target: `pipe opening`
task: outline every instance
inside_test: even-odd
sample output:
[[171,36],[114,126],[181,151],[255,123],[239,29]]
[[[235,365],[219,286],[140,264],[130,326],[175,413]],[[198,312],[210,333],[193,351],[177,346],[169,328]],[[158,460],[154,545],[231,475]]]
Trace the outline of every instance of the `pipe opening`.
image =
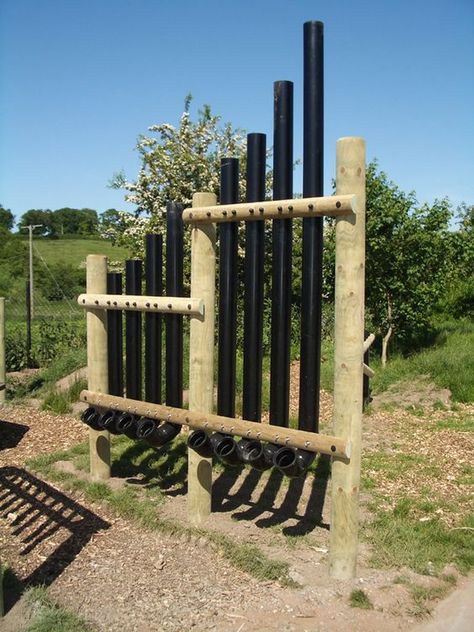
[[140,421],[140,425],[137,434],[139,438],[145,439],[151,436],[156,428],[156,422],[151,419],[143,419],[143,417]]

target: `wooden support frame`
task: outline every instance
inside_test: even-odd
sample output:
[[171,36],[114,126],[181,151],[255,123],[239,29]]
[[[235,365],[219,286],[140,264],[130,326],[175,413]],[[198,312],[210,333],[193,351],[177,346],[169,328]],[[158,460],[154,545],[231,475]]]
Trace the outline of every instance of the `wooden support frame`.
[[306,217],[337,216],[354,215],[354,194],[304,198],[285,200],[250,202],[235,204],[203,206],[183,211],[183,222],[192,224],[203,223],[207,224],[228,222]]
[[80,294],[77,300],[79,305],[87,309],[98,309],[131,311],[180,314],[192,316],[203,316],[204,312],[204,302],[198,298],[159,296],[146,296],[99,294]]
[[332,466],[332,498],[330,542],[330,573],[333,578],[348,579],[355,576],[358,544],[358,515],[361,455],[363,357],[364,337],[365,228],[365,142],[362,138],[347,137],[338,140],[336,150],[336,194],[356,194],[355,216],[337,218],[336,223],[335,337],[334,380],[334,413],[333,428],[334,434],[344,437],[351,442],[352,452],[350,459],[334,458]]
[[[108,364],[107,341],[107,312],[102,309],[88,309],[87,314],[87,347],[88,369],[88,387],[101,393],[108,393]],[[89,432],[90,473],[92,480],[105,480],[110,478],[111,461],[110,456],[110,435],[108,431],[96,431],[90,427]],[[100,255],[88,255],[87,260],[87,278],[86,285],[88,293],[93,294],[97,293],[105,294],[107,290],[107,257]]]
[[91,405],[106,409],[125,411],[141,416],[183,425],[187,425],[194,429],[200,429],[211,432],[218,432],[277,444],[282,446],[298,448],[330,455],[344,459],[349,459],[351,455],[351,449],[350,442],[340,437],[320,434],[256,422],[178,408],[108,395],[88,390],[81,392],[80,398]]
[[[191,297],[200,297],[204,304],[204,316],[191,318],[190,324],[189,389],[189,410],[204,413],[211,413],[213,409],[214,379],[215,315],[216,251],[216,229],[213,224],[193,225],[191,236]],[[188,448],[188,515],[191,523],[198,525],[203,523],[211,513],[212,489],[212,458],[206,458],[199,455],[192,448]],[[211,193],[195,193],[192,202],[193,208],[207,206],[216,204],[216,196]]]

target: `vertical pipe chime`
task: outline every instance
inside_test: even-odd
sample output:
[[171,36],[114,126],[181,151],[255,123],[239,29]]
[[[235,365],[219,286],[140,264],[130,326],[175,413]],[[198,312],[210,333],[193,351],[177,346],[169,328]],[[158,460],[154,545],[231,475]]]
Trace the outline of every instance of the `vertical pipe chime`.
[[[107,310],[107,335],[108,357],[108,370],[109,392],[111,395],[123,396],[123,341],[122,318],[122,311]],[[107,275],[107,293],[117,295],[122,294],[122,273],[110,272]]]
[[[141,312],[130,311],[126,311],[125,319],[126,327],[126,393],[128,398],[140,400],[142,397],[142,367],[141,363],[142,333],[141,329],[142,319]],[[140,295],[142,292],[141,288],[142,282],[142,264],[141,260],[136,259],[126,260],[125,272],[126,276],[125,283],[126,295]]]
[[[318,432],[321,337],[322,289],[323,223],[323,218],[303,218],[302,291],[300,365],[299,415],[298,422],[299,430]],[[304,115],[303,160],[303,197],[323,196],[324,105],[323,100],[323,22],[312,21],[304,23]]]
[[[162,327],[162,316],[158,313],[145,313],[145,400],[154,403],[161,403]],[[146,292],[147,296],[161,296],[163,292],[162,269],[162,236],[158,234],[147,234],[145,244],[146,255],[145,262],[145,270]]]

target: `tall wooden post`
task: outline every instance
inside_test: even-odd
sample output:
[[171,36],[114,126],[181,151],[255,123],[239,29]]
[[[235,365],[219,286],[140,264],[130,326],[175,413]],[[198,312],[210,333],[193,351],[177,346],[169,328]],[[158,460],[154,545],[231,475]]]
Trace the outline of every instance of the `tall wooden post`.
[[[87,309],[87,348],[88,370],[88,388],[104,393],[108,392],[107,330],[107,311],[102,309]],[[90,467],[90,472],[92,480],[104,480],[110,478],[110,435],[108,431],[97,431],[90,428],[89,433]],[[87,294],[107,294],[107,257],[100,255],[88,255],[87,260]]]
[[[215,288],[215,252],[216,232],[214,224],[197,224],[192,226],[191,241],[191,297],[203,299],[204,306],[204,316],[191,318],[190,327],[190,342],[189,409],[201,412],[213,412],[214,377],[213,372],[214,350]],[[191,447],[188,451],[188,509],[190,521],[196,525],[202,523],[211,512],[212,480],[212,459],[199,456]],[[193,207],[216,205],[216,196],[211,193],[196,193],[193,197]]]
[[5,403],[6,393],[6,377],[5,354],[5,299],[2,297],[0,297],[0,406]]
[[349,137],[338,139],[336,153],[336,194],[352,193],[357,195],[356,215],[337,218],[336,225],[335,336],[334,395],[334,435],[349,439],[351,443],[351,459],[332,459],[332,510],[330,548],[330,573],[333,578],[346,579],[355,577],[358,541],[358,515],[361,450],[362,401],[364,322],[365,238],[365,142],[362,138]]

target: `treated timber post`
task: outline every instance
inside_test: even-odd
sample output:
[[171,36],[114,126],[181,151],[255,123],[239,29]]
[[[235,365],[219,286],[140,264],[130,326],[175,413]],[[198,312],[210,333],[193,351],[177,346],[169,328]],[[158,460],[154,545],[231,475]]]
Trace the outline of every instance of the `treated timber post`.
[[[88,369],[88,387],[107,394],[108,390],[107,330],[107,310],[89,308],[87,312],[87,347]],[[108,431],[96,431],[90,427],[89,432],[90,472],[92,480],[104,480],[110,478],[110,435]],[[105,294],[107,290],[107,257],[100,255],[88,255],[87,260],[87,292]]]
[[[191,318],[190,327],[190,340],[189,409],[205,413],[213,410],[214,377],[213,372],[214,345],[215,295],[215,260],[216,232],[214,223],[213,224],[192,225],[191,242],[191,297],[203,299],[204,307],[204,315]],[[190,521],[196,525],[202,523],[211,512],[212,478],[212,459],[199,456],[193,449],[188,449],[188,509]],[[211,193],[196,193],[193,197],[193,207],[216,205],[216,196]]]
[[2,297],[0,297],[0,406],[5,403],[6,393],[6,377],[5,354],[5,299]]
[[338,139],[336,153],[336,194],[349,193],[356,194],[356,211],[354,216],[337,218],[336,223],[335,338],[334,383],[334,434],[347,439],[351,442],[351,456],[349,460],[333,458],[332,469],[332,507],[330,549],[330,573],[333,578],[346,579],[355,577],[358,541],[358,514],[361,450],[363,356],[364,329],[365,230],[365,142],[362,138],[349,137]]

